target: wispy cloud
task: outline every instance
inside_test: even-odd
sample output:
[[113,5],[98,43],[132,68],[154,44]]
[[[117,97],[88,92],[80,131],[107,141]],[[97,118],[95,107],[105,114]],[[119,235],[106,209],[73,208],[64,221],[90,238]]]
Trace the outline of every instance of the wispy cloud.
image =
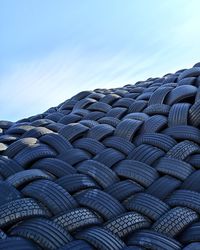
[[[166,73],[175,71],[181,68],[189,67],[197,61],[200,54],[199,39],[200,41],[200,34],[197,29],[199,18],[197,5],[199,1],[191,0],[191,2],[183,1],[169,1],[162,4],[158,1],[151,1],[158,5],[152,6],[156,10],[151,14],[147,9],[142,17],[142,4],[138,2],[135,6],[138,7],[137,11],[133,8],[134,16],[128,8],[126,13],[122,14],[118,5],[118,15],[111,17],[108,30],[106,20],[101,27],[98,20],[98,25],[99,29],[96,33],[95,26],[92,22],[92,31],[87,27],[82,24],[77,26],[76,35],[77,37],[79,27],[85,28],[86,34],[81,30],[81,37],[73,38],[58,48],[51,49],[44,53],[40,53],[25,60],[19,57],[19,60],[14,60],[10,62],[10,66],[0,75],[0,119],[16,120],[25,117],[42,112],[50,107],[55,106],[82,90],[91,90],[97,88],[109,88],[122,86],[128,83],[134,83],[139,80],[144,80],[149,77],[161,76]],[[181,11],[177,12],[176,8],[182,7]],[[87,20],[84,25],[89,24],[91,20]],[[135,7],[132,3],[130,7]],[[143,5],[147,2],[143,1]]]

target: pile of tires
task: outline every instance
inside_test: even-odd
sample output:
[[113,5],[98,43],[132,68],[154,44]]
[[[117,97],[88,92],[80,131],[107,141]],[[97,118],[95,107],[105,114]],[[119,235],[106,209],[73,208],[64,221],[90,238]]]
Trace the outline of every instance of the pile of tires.
[[200,62],[192,68],[180,70],[173,74],[168,74],[160,78],[152,78],[119,88],[111,89],[97,89],[93,91],[85,91],[78,94],[56,107],[51,108],[44,113],[20,120],[16,122],[0,121],[0,250],[10,249],[19,250],[49,249],[72,250],[137,250],[145,249],[160,250],[176,250],[180,249],[189,250],[200,249]]

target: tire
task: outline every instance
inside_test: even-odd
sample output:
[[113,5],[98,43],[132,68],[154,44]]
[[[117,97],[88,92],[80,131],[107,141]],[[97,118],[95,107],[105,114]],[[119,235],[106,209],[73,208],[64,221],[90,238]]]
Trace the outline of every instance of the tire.
[[25,138],[30,137],[38,139],[42,136],[46,134],[53,133],[52,131],[44,127],[36,127],[34,128],[29,130],[25,132],[22,136],[22,138]]
[[108,148],[104,150],[93,158],[93,160],[97,161],[111,168],[112,168],[113,164],[114,165],[125,158],[124,154],[123,154],[120,152],[116,150],[111,148]]
[[140,127],[142,125],[142,121],[129,119],[125,119],[117,125],[114,135],[120,137],[124,138],[129,141],[131,142],[136,132]]
[[100,111],[106,113],[110,111],[112,107],[112,106],[109,105],[105,103],[101,102],[97,102],[92,104],[88,107],[88,110],[93,111]]
[[181,233],[184,229],[192,223],[198,220],[199,218],[198,214],[194,211],[190,209],[183,207],[175,207],[169,211],[161,217],[153,224],[152,229],[156,231],[166,235],[170,237],[174,237]]
[[134,143],[137,147],[138,146],[142,144],[147,144],[158,148],[165,151],[165,152],[169,151],[172,147],[176,145],[176,141],[172,138],[170,136],[159,133],[147,133],[145,134],[139,135],[135,138]]
[[17,188],[32,181],[40,179],[47,179],[51,180],[52,178],[52,177],[48,175],[44,172],[38,169],[34,169],[30,170],[25,170],[17,173],[13,175],[8,177],[6,181],[10,184],[16,188]]
[[112,126],[104,124],[100,124],[100,125],[95,126],[89,130],[89,131],[87,135],[90,138],[92,138],[96,140],[100,141],[106,137],[113,134],[114,128]]
[[169,93],[166,99],[166,104],[171,105],[175,104],[173,103],[183,102],[187,100],[189,98],[191,98],[195,96],[197,91],[197,88],[193,86],[189,85],[183,85],[175,88]]
[[196,170],[198,171],[193,171],[195,172],[191,174],[182,184],[180,188],[183,189],[192,190],[190,191],[200,192],[200,170]]
[[105,116],[105,117],[100,118],[98,121],[100,124],[106,124],[111,126],[115,128],[116,128],[120,121],[118,118]]
[[200,248],[200,243],[198,242],[194,242],[196,243],[192,243],[183,248],[183,250],[199,250]]
[[71,149],[72,147],[72,145],[62,136],[58,134],[48,134],[46,135],[45,135],[40,138],[40,142],[42,142],[46,144],[52,148],[59,154],[66,153],[68,149]]
[[177,144],[167,152],[166,157],[172,158],[175,159],[182,160],[184,161],[187,157],[191,155],[191,154],[198,153],[200,152],[200,148],[196,143],[192,143],[194,142],[187,140],[185,140]]
[[181,125],[179,126],[171,127],[164,130],[163,133],[168,135],[175,139],[188,140],[195,142],[199,144],[200,144],[200,130],[192,126],[189,126]]
[[81,124],[77,123],[71,123],[73,124],[69,124],[65,126],[59,130],[59,134],[60,134],[64,137],[69,141],[71,142],[75,140],[80,137],[82,137],[88,130],[89,129],[85,126]]
[[119,151],[120,152],[126,155],[128,155],[135,147],[132,143],[121,137],[113,136],[109,136],[111,137],[108,137],[101,142],[107,147],[109,147]]
[[25,148],[18,153],[14,158],[15,161],[25,168],[26,168],[31,164],[40,159],[47,157],[55,157],[56,155],[57,154],[53,151],[47,146],[43,144],[44,145],[38,144],[34,144],[33,146]]
[[[161,200],[163,200],[169,195],[174,192],[177,188],[179,188],[182,182],[179,180],[170,176],[166,175],[164,176],[159,178],[146,189],[146,193],[154,196]],[[159,189],[159,193],[158,191]]]
[[147,230],[141,230],[143,231],[139,231],[130,236],[128,240],[128,245],[135,245],[149,249],[153,249],[172,250],[180,250],[182,249],[182,245],[177,241],[171,238],[159,233],[153,231]]
[[0,196],[0,206],[15,200],[22,198],[22,196],[20,192],[7,182],[5,181],[0,181],[0,191],[1,189]]
[[96,248],[100,250],[121,250],[125,245],[123,241],[122,241],[116,236],[111,233],[107,230],[99,227],[92,227],[94,228],[89,228],[84,231],[83,231],[76,235],[77,238],[80,239],[85,240]]
[[8,146],[7,151],[6,149],[5,155],[6,155],[10,158],[14,158],[16,154],[17,154],[26,147],[32,146],[33,145],[37,143],[37,139],[35,138],[22,138],[24,139],[20,139]]
[[123,180],[125,181],[120,181],[109,186],[105,189],[105,193],[106,192],[118,200],[121,201],[125,200],[125,199],[134,194],[139,192],[143,191],[143,187],[135,182],[131,180]]
[[188,125],[188,117],[189,109],[191,105],[192,104],[184,103],[179,103],[175,104],[171,107],[168,118],[168,125],[169,127],[185,125],[185,126]]
[[153,163],[164,155],[164,152],[158,148],[147,144],[141,144],[141,145],[137,147],[128,155],[127,159],[131,159],[140,162],[150,165],[153,165]]
[[94,250],[94,248],[85,241],[81,240],[74,240],[72,241],[60,248],[58,249],[61,250]]
[[200,168],[200,154],[195,154],[190,156],[185,160],[194,167],[198,169]]
[[24,219],[26,219],[34,217],[42,217],[40,216],[49,217],[50,213],[44,208],[46,207],[39,206],[37,202],[32,199],[28,198],[24,198],[24,199],[15,200],[0,206],[0,228],[4,228]]
[[84,151],[85,150],[78,149],[72,148],[74,149],[70,149],[66,152],[68,153],[63,153],[57,156],[57,159],[59,159],[67,163],[72,166],[81,162],[85,160],[89,160],[91,156],[92,155],[88,155],[90,154]]
[[102,219],[99,217],[94,213],[88,209],[86,208],[77,208],[60,215],[57,216],[53,218],[53,221],[61,226],[66,229],[70,233],[83,228],[86,227],[95,226],[101,223],[102,223]]
[[148,133],[154,133],[159,132],[167,126],[167,118],[165,116],[161,115],[153,115],[155,116],[151,116],[143,125],[140,131],[141,135],[143,132],[143,134]]
[[57,249],[62,246],[71,241],[72,239],[68,232],[58,225],[56,224],[52,221],[46,219],[38,218],[36,219],[32,219],[24,221],[11,228],[10,233],[10,235],[15,236],[19,236],[25,238],[34,242],[39,245],[42,249]]
[[138,193],[131,197],[126,201],[125,200],[124,204],[129,211],[135,211],[145,216],[151,220],[154,221],[158,220],[161,216],[167,212],[170,208],[167,204],[155,197],[154,197],[151,195],[143,193]]
[[167,205],[168,204],[172,207],[178,206],[182,206],[193,210],[198,213],[200,213],[200,193],[188,190],[176,190],[166,201]]
[[100,142],[94,139],[90,138],[83,138],[76,140],[73,144],[73,145],[76,149],[77,148],[84,150],[86,150],[93,155],[95,155],[99,153],[106,148],[105,147],[102,142]]
[[79,165],[77,169],[79,173],[85,174],[90,176],[93,179],[104,189],[109,186],[118,181],[119,181],[119,179],[115,173],[114,171],[113,171],[108,167],[96,161],[92,160],[87,160],[89,161],[85,161]]
[[170,106],[165,104],[153,104],[155,105],[151,105],[144,109],[145,114],[153,116],[151,115],[162,115],[166,116],[168,115],[170,110]]
[[16,173],[24,170],[18,163],[11,159],[2,157],[1,155],[0,158],[0,175],[5,178],[7,178],[12,175]]
[[199,242],[200,240],[200,224],[199,222],[191,224],[179,237],[179,241],[180,239],[185,245],[193,242]]
[[152,95],[149,100],[148,106],[149,104],[149,106],[157,104],[163,104],[164,100],[167,95],[172,89],[172,87],[161,87],[157,89]]
[[[188,178],[189,175],[192,174],[193,170],[194,170],[191,165],[183,161],[175,159],[164,157],[160,159],[155,168],[161,174],[166,174],[171,175],[171,176],[181,180],[182,181],[183,181]],[[177,167],[174,167],[175,166]]]
[[90,189],[83,191],[82,191],[74,196],[79,204],[79,205],[87,207],[94,210],[96,212],[100,214],[104,218],[108,220],[113,218],[121,213],[125,212],[125,210],[123,206],[114,198],[106,193],[97,189],[93,189],[89,190]]
[[197,102],[195,102],[192,106],[189,111],[189,121],[191,125],[195,127],[199,127],[200,123],[200,100],[197,100]]
[[76,202],[70,194],[60,186],[52,181],[46,180],[37,180],[28,185],[24,188],[22,189],[22,193],[27,196],[35,199],[40,201],[43,204],[50,210],[52,214],[56,215],[62,212],[64,212],[71,209],[76,207],[77,206]]
[[0,240],[0,250],[13,250],[11,249],[20,250],[37,250],[39,249],[36,244],[21,237],[7,237],[6,239]]
[[121,161],[115,168],[115,172],[121,177],[125,178],[130,179],[145,187],[147,187],[155,181],[158,177],[157,171],[153,168],[144,163],[138,162],[140,161],[130,160],[123,160],[125,161]]
[[99,188],[98,184],[96,182],[92,180],[92,178],[83,174],[71,174],[62,177],[56,180],[56,183],[62,187],[67,191],[70,193],[78,192],[79,191],[89,188]]
[[185,78],[190,77],[195,77],[200,75],[200,67],[193,67],[193,68],[185,70],[179,75],[178,80],[179,81]]
[[39,169],[48,173],[49,173],[54,176],[59,177],[76,173],[76,169],[69,164],[68,164],[65,162],[56,158],[48,158],[49,157],[36,161],[33,165],[32,163],[31,169]]
[[150,224],[149,220],[140,214],[135,212],[128,212],[118,216],[112,220],[108,221],[105,225],[104,223],[104,228],[105,228],[110,231],[114,234],[118,236],[119,238],[123,238],[125,237],[136,230],[146,228],[150,226]]

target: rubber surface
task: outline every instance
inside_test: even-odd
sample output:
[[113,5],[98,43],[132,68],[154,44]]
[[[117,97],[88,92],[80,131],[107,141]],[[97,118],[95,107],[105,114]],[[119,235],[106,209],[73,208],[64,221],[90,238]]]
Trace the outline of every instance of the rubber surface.
[[200,250],[200,62],[192,68],[180,70],[172,74],[167,74],[160,78],[152,78],[119,88],[105,89],[98,89],[81,92],[57,106],[49,109],[43,113],[14,122],[0,121],[0,249],[32,250],[36,249],[81,250],[143,250],[147,249],[158,250]]

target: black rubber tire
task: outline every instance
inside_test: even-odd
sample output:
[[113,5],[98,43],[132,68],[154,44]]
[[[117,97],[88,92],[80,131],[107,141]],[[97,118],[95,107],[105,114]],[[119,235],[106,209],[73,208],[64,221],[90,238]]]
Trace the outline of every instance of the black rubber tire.
[[73,146],[80,149],[86,150],[90,153],[94,155],[98,154],[99,153],[106,148],[105,147],[101,142],[100,142],[94,139],[90,138],[82,138],[78,140],[76,140],[73,144]]
[[19,164],[25,168],[26,168],[31,164],[40,159],[46,157],[52,157],[56,156],[56,155],[55,151],[51,150],[48,146],[40,144],[35,144],[29,147],[25,148],[18,153],[14,158],[15,161],[19,163]]
[[102,221],[101,217],[99,217],[94,213],[88,209],[86,208],[77,208],[64,213],[59,215],[53,218],[53,221],[63,227],[68,231],[70,232],[70,233],[80,229],[86,227],[94,226],[99,224],[103,222]]
[[7,182],[5,181],[0,181],[0,205],[3,205],[10,202],[11,201],[13,201],[21,198],[22,196],[20,192],[15,188]]
[[130,234],[131,233],[139,229],[146,228],[150,226],[150,224],[149,220],[140,214],[136,212],[128,212],[118,216],[104,224],[104,228],[105,228],[110,231],[114,234],[118,236],[119,238],[123,238]]
[[142,125],[142,121],[134,120],[130,119],[126,119],[124,120],[117,125],[119,126],[117,126],[114,134],[117,136],[124,138],[129,141],[132,141],[133,137],[136,132],[140,127]]
[[115,172],[113,171],[108,167],[96,161],[92,160],[87,160],[89,161],[85,161],[79,165],[77,169],[80,173],[88,175],[98,183],[103,189],[109,186],[118,181],[119,181],[119,179]]
[[168,125],[169,127],[176,126],[184,125],[188,125],[188,117],[189,109],[191,105],[192,104],[186,103],[179,103],[175,104],[171,107],[168,118]]
[[137,147],[128,155],[127,159],[131,159],[136,161],[150,165],[153,165],[153,163],[164,155],[164,151],[163,151],[156,147],[146,144],[141,144],[141,145]]
[[182,249],[182,245],[177,241],[160,233],[148,230],[144,230],[136,232],[128,238],[128,245],[137,245],[146,249],[159,250],[180,250]]
[[111,148],[108,148],[104,150],[93,158],[93,160],[98,161],[103,164],[111,168],[117,163],[125,158],[125,155],[120,152],[116,150]]
[[200,144],[200,130],[192,126],[178,125],[180,126],[170,127],[168,128],[163,131],[163,133],[168,135],[175,139],[188,140],[195,142]]
[[34,200],[30,198],[22,198],[24,199],[15,200],[0,206],[0,227],[3,228],[11,225],[15,223],[24,219],[28,219],[28,218],[44,216],[44,217],[48,217],[51,215],[50,214],[46,208],[40,205]]
[[200,100],[197,100],[197,102],[195,102],[192,106],[189,111],[189,120],[192,126],[197,127],[200,125]]
[[85,126],[81,124],[77,123],[73,123],[69,124],[65,126],[59,130],[59,134],[60,134],[64,137],[69,141],[71,142],[78,138],[83,136],[88,131],[88,127]]
[[83,206],[87,207],[94,210],[94,211],[98,213],[106,219],[110,219],[113,218],[121,213],[125,212],[125,210],[123,206],[114,198],[106,193],[97,189],[93,189],[89,190],[90,189],[83,191],[82,191],[74,196],[80,205]]
[[[171,193],[175,190],[180,187],[181,183],[181,181],[177,179],[167,175],[164,176],[159,178],[146,189],[146,193],[150,194],[162,200],[163,200]],[[158,191],[159,189],[159,193]]]
[[174,237],[181,233],[182,231],[192,223],[196,222],[199,218],[198,214],[194,211],[188,208],[182,207],[175,207],[169,211],[161,217],[153,224],[152,229],[156,231],[164,234],[171,237]]
[[188,244],[194,242],[199,242],[200,240],[200,222],[199,222],[191,224],[179,237],[179,241],[180,239],[184,244]]
[[186,207],[191,209],[195,211],[200,214],[200,193],[188,190],[176,190],[166,201],[166,203],[170,205],[171,207],[180,206]]
[[114,128],[112,126],[105,124],[100,124],[98,125],[97,125],[90,129],[87,135],[90,138],[96,139],[96,140],[100,141],[106,137],[113,134]]
[[197,64],[198,65],[190,69],[185,70],[179,75],[178,80],[179,81],[183,79],[183,78],[192,77],[199,76],[200,74],[200,67],[196,67],[199,65]]
[[175,88],[169,93],[166,99],[166,104],[171,105],[175,104],[173,103],[183,102],[187,100],[189,98],[191,98],[195,96],[197,91],[197,88],[193,86],[189,85],[183,85]]
[[61,177],[67,175],[76,173],[76,169],[69,164],[63,161],[56,158],[47,158],[49,157],[42,159],[37,161],[33,164],[31,166],[32,169],[40,169],[43,171],[49,172],[52,175],[57,177]]
[[24,139],[20,139],[8,146],[7,151],[6,149],[5,155],[6,155],[11,158],[12,158],[23,149],[26,147],[36,144],[38,140],[35,138],[22,138]]
[[38,218],[36,219],[32,219],[24,221],[18,224],[10,229],[10,235],[23,237],[32,241],[39,245],[42,249],[57,249],[62,246],[71,241],[73,239],[72,238],[66,230],[52,221],[46,219],[42,219]]
[[144,143],[156,147],[160,148],[162,150],[166,151],[166,152],[170,150],[172,147],[176,145],[176,141],[172,138],[170,136],[159,133],[147,133],[145,134],[139,135],[135,138],[134,143],[137,147],[138,146]]
[[62,135],[56,134],[48,134],[46,135],[45,135],[40,138],[40,142],[42,142],[46,144],[52,148],[58,153],[60,154],[65,153],[70,149],[72,148],[72,146]]
[[56,183],[61,186],[67,191],[70,193],[79,192],[77,191],[83,190],[89,188],[99,188],[98,184],[90,177],[83,174],[71,174],[62,177],[56,180]]
[[58,249],[61,250],[94,250],[94,248],[85,241],[81,240],[74,240],[72,241],[60,248]]
[[172,89],[172,87],[161,87],[159,88],[154,92],[149,100],[149,101],[148,105],[150,106],[156,104],[163,104],[164,100],[166,96]]
[[111,233],[107,230],[99,227],[92,227],[94,228],[89,228],[84,231],[83,231],[76,235],[76,238],[85,240],[92,245],[97,249],[102,250],[121,250],[125,245],[123,241],[122,241],[116,236]]
[[113,136],[109,137],[108,137],[101,142],[107,147],[110,147],[117,150],[126,155],[128,155],[135,147],[132,143],[121,137]]
[[[193,172],[194,168],[189,164],[183,161],[175,159],[164,157],[160,159],[155,168],[161,174],[166,174],[181,180],[182,181],[183,181]],[[174,167],[175,166],[177,167]]]
[[194,173],[193,173],[182,183],[181,188],[182,189],[187,189],[193,191],[200,192],[200,170],[196,170],[198,171],[194,171]]
[[189,156],[192,154],[200,152],[200,148],[197,144],[192,142],[192,141],[185,140],[177,144],[167,152],[166,156],[172,158],[174,158],[180,160],[184,160]]
[[141,135],[143,133],[154,133],[159,132],[167,126],[167,118],[165,116],[161,115],[154,115],[152,116],[145,122],[140,131]]
[[26,184],[35,180],[42,179],[51,179],[53,178],[44,172],[38,169],[30,169],[28,170],[21,171],[17,173],[16,173],[13,175],[10,176],[5,180],[9,183],[16,188],[20,187],[22,185]]
[[24,188],[22,189],[22,193],[27,196],[35,199],[40,201],[43,204],[50,210],[52,214],[56,215],[59,213],[64,212],[77,206],[77,204],[73,197],[64,189],[60,186],[52,181],[48,180],[38,180],[29,184]]
[[130,196],[138,192],[141,192],[143,189],[143,187],[135,182],[131,180],[125,180],[113,184],[106,188],[105,191],[109,194],[117,199],[117,200],[122,201],[124,200]]
[[7,237],[6,239],[0,240],[0,250],[31,250],[39,250],[39,249],[36,244],[21,237]]
[[170,208],[167,204],[155,197],[151,195],[144,193],[139,193],[134,195],[124,202],[124,204],[129,211],[135,211],[145,216],[151,220],[154,221],[158,220],[161,216],[167,212]]
[[7,178],[12,175],[16,173],[24,170],[18,163],[11,159],[2,157],[1,155],[0,158],[0,175],[5,178]]
[[153,168],[144,163],[138,162],[140,161],[128,160],[124,160],[119,163],[114,170],[120,177],[123,177],[135,181],[145,187],[151,186],[149,185],[158,178],[158,176],[157,171]]

